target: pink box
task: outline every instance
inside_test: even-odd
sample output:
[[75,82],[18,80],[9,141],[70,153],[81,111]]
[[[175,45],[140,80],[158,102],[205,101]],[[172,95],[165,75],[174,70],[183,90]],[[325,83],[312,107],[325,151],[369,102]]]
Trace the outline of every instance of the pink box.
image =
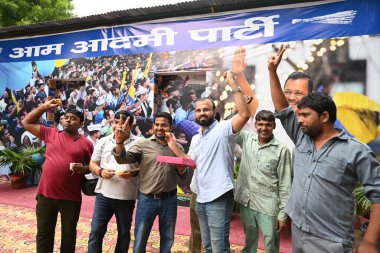
[[159,162],[171,164],[176,165],[183,165],[193,167],[197,166],[196,165],[195,161],[191,159],[187,158],[176,157],[168,156],[157,156],[156,161]]

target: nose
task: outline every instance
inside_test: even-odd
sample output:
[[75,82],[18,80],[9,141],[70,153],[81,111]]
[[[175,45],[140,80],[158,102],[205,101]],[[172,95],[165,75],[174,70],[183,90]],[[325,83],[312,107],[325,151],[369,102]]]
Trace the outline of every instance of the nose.
[[293,91],[292,93],[288,95],[288,99],[294,101],[298,100],[297,99],[297,97],[294,93]]
[[298,123],[301,124],[304,122],[304,118],[299,114],[296,116],[298,116],[297,119],[298,119]]

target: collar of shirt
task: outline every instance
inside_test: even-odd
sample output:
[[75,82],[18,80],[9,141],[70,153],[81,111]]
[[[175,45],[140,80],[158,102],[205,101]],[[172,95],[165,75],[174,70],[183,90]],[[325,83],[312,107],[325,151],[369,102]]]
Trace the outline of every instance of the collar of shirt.
[[342,140],[346,140],[344,141],[348,140],[348,136],[347,132],[343,129],[337,128],[335,128],[339,133],[337,137],[338,138]]
[[205,135],[213,128],[219,123],[217,122],[219,121],[215,120],[214,121],[210,126],[206,127],[206,128],[203,132],[201,127],[198,131],[201,135]]
[[167,142],[163,144],[160,142],[158,142],[156,136],[153,134],[149,139],[149,140],[154,141],[164,146],[168,146]]
[[252,137],[257,143],[259,147],[260,148],[261,148],[273,145],[274,146],[278,146],[279,144],[279,142],[275,139],[274,135],[273,137],[270,141],[264,144],[261,144],[259,141],[257,133],[256,135],[255,135]]

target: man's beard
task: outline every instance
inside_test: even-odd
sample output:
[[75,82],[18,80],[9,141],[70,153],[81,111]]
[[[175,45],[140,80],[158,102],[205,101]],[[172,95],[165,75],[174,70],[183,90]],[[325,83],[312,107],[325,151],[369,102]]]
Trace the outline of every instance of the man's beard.
[[203,119],[201,120],[197,118],[196,117],[196,122],[201,126],[202,126],[206,127],[211,125],[215,120],[215,118],[214,117],[210,117],[210,118]]
[[320,135],[323,131],[321,127],[316,126],[310,129],[311,128],[301,128],[302,132],[307,135],[311,137],[313,139],[314,139]]

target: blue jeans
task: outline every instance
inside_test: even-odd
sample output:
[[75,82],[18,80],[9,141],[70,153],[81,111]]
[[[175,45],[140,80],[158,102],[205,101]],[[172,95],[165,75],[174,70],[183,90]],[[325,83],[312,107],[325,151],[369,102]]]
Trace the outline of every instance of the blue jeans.
[[135,205],[135,200],[119,200],[105,197],[101,194],[97,194],[96,198],[93,216],[91,224],[91,230],[88,245],[88,253],[101,253],[102,249],[103,239],[106,232],[108,223],[115,213],[116,218],[118,234],[116,243],[115,252],[128,252],[130,241],[130,228],[131,230],[132,217]]
[[160,247],[160,253],[169,253],[174,242],[174,236],[177,213],[177,198],[176,194],[159,199],[156,199],[140,192],[138,198],[136,214],[135,231],[134,253],[141,253],[146,252],[146,246],[152,226],[157,215],[159,218]]
[[229,234],[230,230],[230,223],[232,212],[234,199],[232,189],[218,198],[210,202],[204,203],[196,202],[196,212],[198,216],[199,220],[202,241],[205,249],[206,253],[219,253],[230,252]]

